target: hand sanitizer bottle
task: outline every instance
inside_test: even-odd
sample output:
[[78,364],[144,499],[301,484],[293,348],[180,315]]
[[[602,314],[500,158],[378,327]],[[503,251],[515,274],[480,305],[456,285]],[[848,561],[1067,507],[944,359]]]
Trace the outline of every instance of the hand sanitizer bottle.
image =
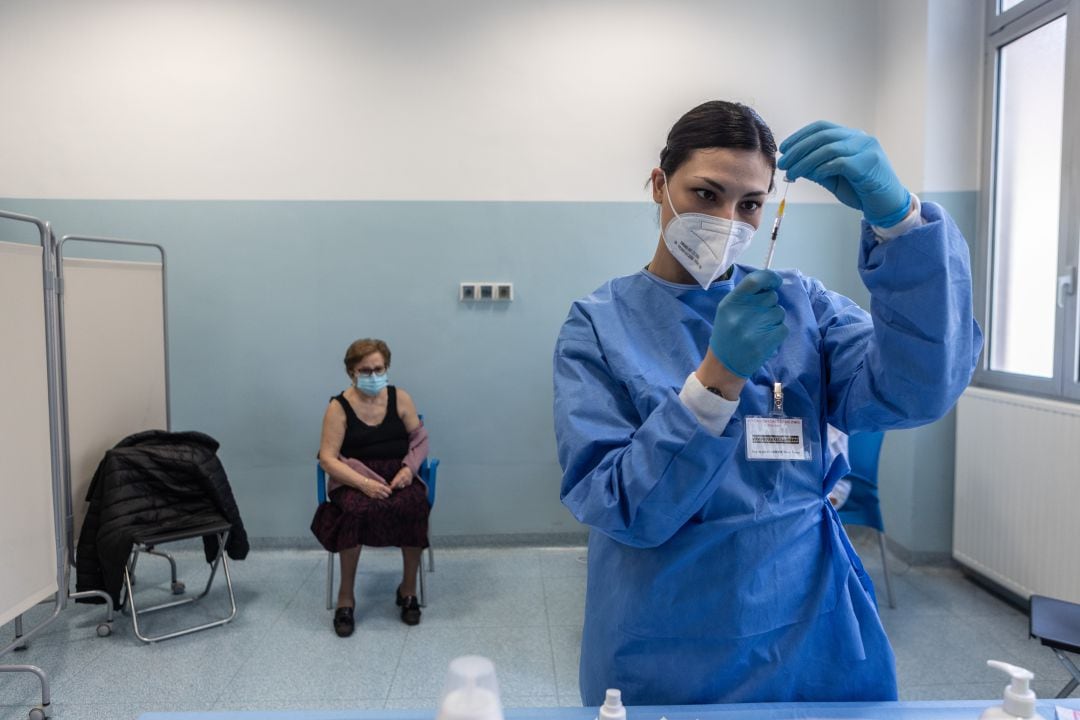
[[1010,683],[1004,690],[1003,705],[990,707],[980,715],[980,720],[1008,720],[1037,718],[1035,693],[1029,688],[1029,684],[1033,677],[1033,673],[1023,668],[995,660],[990,660],[986,663],[991,667],[1001,670],[1009,674],[1012,678]]
[[598,720],[626,720],[626,711],[621,701],[621,691],[617,689],[607,689],[604,703],[599,710]]
[[504,720],[493,663],[489,659],[479,656],[462,656],[451,661],[436,720]]

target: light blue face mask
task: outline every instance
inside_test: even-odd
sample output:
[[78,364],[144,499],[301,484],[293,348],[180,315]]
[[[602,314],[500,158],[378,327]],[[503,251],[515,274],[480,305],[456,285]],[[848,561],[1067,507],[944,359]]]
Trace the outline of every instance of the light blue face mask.
[[375,396],[388,385],[387,373],[373,374],[369,376],[358,375],[356,378],[356,388],[361,392],[369,396]]

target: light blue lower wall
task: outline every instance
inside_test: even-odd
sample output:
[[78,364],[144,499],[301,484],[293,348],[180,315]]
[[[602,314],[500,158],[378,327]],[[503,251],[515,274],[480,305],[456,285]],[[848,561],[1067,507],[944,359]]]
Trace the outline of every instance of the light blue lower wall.
[[[647,203],[113,201],[0,199],[0,208],[50,219],[58,233],[116,236],[162,243],[169,254],[171,375],[174,427],[205,431],[222,442],[221,455],[251,534],[259,538],[306,538],[314,504],[314,461],[326,399],[346,386],[341,359],[348,342],[362,336],[384,337],[393,349],[392,381],[410,390],[427,418],[434,454],[441,458],[439,499],[431,521],[433,537],[581,532],[581,528],[557,500],[560,477],[552,432],[551,351],[570,302],[615,275],[637,271],[651,258],[657,238],[655,206]],[[947,550],[951,536],[952,432],[948,420],[926,428],[890,434],[886,445],[882,487],[890,534],[906,547],[920,551]],[[839,205],[791,205],[775,259],[778,266],[797,267],[866,306],[869,298],[856,273],[859,216]],[[515,301],[507,306],[458,304],[457,283],[467,280],[508,280],[515,284]],[[966,230],[974,224],[974,193],[925,197],[946,204]],[[746,255],[748,263],[762,262],[766,249],[763,231]]]

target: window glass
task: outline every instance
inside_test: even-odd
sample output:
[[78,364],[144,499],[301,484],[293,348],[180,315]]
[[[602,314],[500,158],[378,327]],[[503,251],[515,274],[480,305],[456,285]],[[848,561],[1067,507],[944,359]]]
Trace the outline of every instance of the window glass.
[[1056,290],[1062,149],[1066,22],[1064,15],[999,49],[999,92],[996,145],[993,244],[990,369],[1039,377],[1053,377],[1055,350]]

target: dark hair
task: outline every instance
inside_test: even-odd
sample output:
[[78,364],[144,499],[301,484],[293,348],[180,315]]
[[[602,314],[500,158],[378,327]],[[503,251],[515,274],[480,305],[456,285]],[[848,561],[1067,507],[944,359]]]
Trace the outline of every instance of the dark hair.
[[[772,132],[757,112],[748,106],[728,101],[710,101],[697,106],[686,113],[672,127],[667,138],[667,143],[660,154],[660,167],[669,178],[689,157],[694,150],[705,148],[724,148],[760,150],[775,174],[777,147]],[[770,192],[774,186],[770,177]]]

